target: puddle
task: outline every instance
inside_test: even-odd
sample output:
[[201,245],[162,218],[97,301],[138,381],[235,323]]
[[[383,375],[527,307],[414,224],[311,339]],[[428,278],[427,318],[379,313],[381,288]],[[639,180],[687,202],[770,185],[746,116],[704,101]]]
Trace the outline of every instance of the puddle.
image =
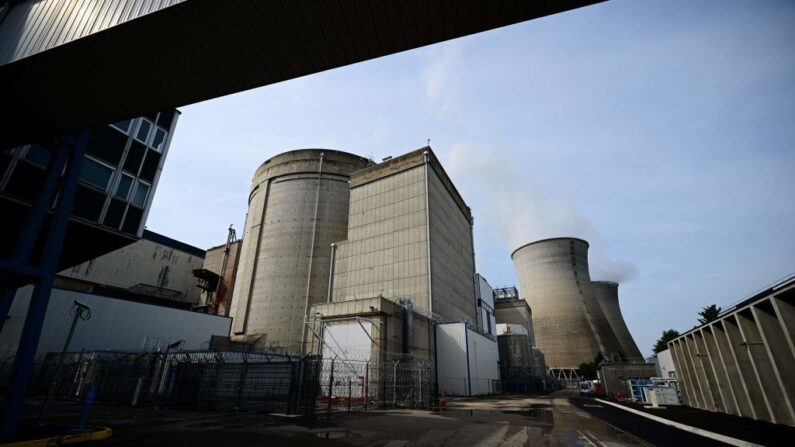
[[539,423],[545,424],[554,425],[554,419],[553,412],[547,407],[530,408],[525,410],[515,411],[505,411],[505,413],[518,415],[527,417],[527,418]]

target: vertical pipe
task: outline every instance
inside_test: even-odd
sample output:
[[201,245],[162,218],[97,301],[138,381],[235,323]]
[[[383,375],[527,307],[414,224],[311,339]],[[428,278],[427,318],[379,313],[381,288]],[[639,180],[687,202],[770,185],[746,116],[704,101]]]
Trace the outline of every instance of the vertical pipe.
[[335,266],[336,252],[336,243],[331,243],[331,252],[329,272],[329,280],[327,296],[327,303],[332,303],[332,298],[333,282]]
[[466,325],[464,322],[463,327],[465,338],[465,351],[467,370],[467,378],[468,396],[472,396],[471,383],[470,358],[468,338],[468,330]]
[[328,393],[327,413],[327,417],[331,417],[331,405],[332,401],[333,391],[332,386],[333,388],[334,372],[334,366],[336,357],[332,358],[329,378]]
[[308,263],[308,268],[306,290],[305,307],[302,320],[302,333],[300,341],[301,345],[300,349],[303,354],[304,350],[304,345],[306,337],[306,329],[309,306],[309,300],[314,253],[314,249],[316,236],[317,222],[321,187],[322,183],[322,173],[324,153],[320,153],[320,157],[318,173],[318,180],[316,194],[316,199],[314,211],[312,234],[310,245],[310,251]]

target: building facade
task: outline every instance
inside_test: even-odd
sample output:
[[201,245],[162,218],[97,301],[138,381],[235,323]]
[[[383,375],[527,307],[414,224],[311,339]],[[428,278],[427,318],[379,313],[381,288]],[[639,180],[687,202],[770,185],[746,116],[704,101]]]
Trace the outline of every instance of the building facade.
[[[142,237],[146,220],[160,177],[180,112],[169,110],[93,129],[90,133],[60,263],[60,268],[66,268],[120,248]],[[3,229],[10,234],[18,235],[24,225],[28,209],[34,202],[46,176],[46,170],[52,159],[52,153],[34,143],[6,151],[0,151],[0,214],[4,216]],[[16,242],[15,238],[0,238],[0,258],[10,258]]]
[[306,333],[305,323],[310,305],[326,302],[328,296],[331,243],[345,238],[348,227],[350,196],[350,174],[369,165],[370,160],[348,153],[325,149],[304,149],[282,153],[264,162],[255,173],[249,197],[249,209],[246,221],[230,315],[234,318],[232,338],[272,349],[295,353],[299,353]]
[[717,319],[690,330],[667,344],[672,356],[684,404],[693,407],[782,424],[795,425],[795,378],[792,374],[795,362],[795,278],[789,278],[745,300],[720,314]]

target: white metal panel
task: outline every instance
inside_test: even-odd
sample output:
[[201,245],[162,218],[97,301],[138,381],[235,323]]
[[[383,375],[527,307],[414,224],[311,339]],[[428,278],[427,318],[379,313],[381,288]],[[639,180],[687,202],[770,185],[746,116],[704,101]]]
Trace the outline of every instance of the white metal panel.
[[662,351],[657,354],[657,359],[659,363],[659,367],[663,378],[677,378],[676,371],[674,364],[672,355],[669,349],[664,350],[666,351]]
[[469,395],[469,389],[467,369],[466,336],[465,323],[452,323],[436,325],[436,349],[439,384],[440,390],[445,392],[449,395]]
[[496,335],[510,334],[525,335],[530,335],[527,329],[527,327],[521,324],[504,323],[500,323],[496,325]]
[[[76,292],[55,289],[51,295],[37,352],[38,356],[61,350],[72,321],[70,310],[75,299],[91,306],[92,315],[90,320],[79,322],[70,346],[70,350],[113,350],[136,351],[158,346],[163,347],[178,340],[185,340],[182,349],[208,349],[211,335],[228,336],[231,324],[230,318]],[[28,286],[17,292],[8,320],[0,337],[0,353],[5,357],[16,350],[33,288]]]
[[469,370],[471,386],[471,395],[476,395],[489,394],[494,392],[493,385],[494,381],[499,380],[498,357],[498,346],[496,341],[486,337],[474,331],[467,329],[468,333],[468,340]]
[[372,345],[372,341],[368,335],[372,333],[372,324],[369,322],[362,322],[361,325],[358,323],[350,323],[338,324],[327,326],[324,330],[324,338],[323,357],[327,359],[336,358],[343,359],[368,361],[371,359]]

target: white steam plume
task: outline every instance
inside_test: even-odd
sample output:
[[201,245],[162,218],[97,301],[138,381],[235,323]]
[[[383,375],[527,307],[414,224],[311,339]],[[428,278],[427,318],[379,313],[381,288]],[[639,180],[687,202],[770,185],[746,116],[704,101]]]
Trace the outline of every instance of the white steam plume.
[[455,183],[459,185],[468,203],[475,204],[473,211],[478,232],[482,234],[497,234],[510,252],[524,244],[541,239],[557,237],[576,237],[584,239],[590,243],[589,264],[592,279],[620,282],[631,279],[636,273],[636,269],[632,263],[619,259],[612,259],[605,256],[603,242],[593,224],[577,210],[570,198],[566,197],[563,191],[555,189],[531,175],[513,160],[499,155],[497,150],[477,149],[465,144],[457,144],[452,147],[448,154],[446,166]]

